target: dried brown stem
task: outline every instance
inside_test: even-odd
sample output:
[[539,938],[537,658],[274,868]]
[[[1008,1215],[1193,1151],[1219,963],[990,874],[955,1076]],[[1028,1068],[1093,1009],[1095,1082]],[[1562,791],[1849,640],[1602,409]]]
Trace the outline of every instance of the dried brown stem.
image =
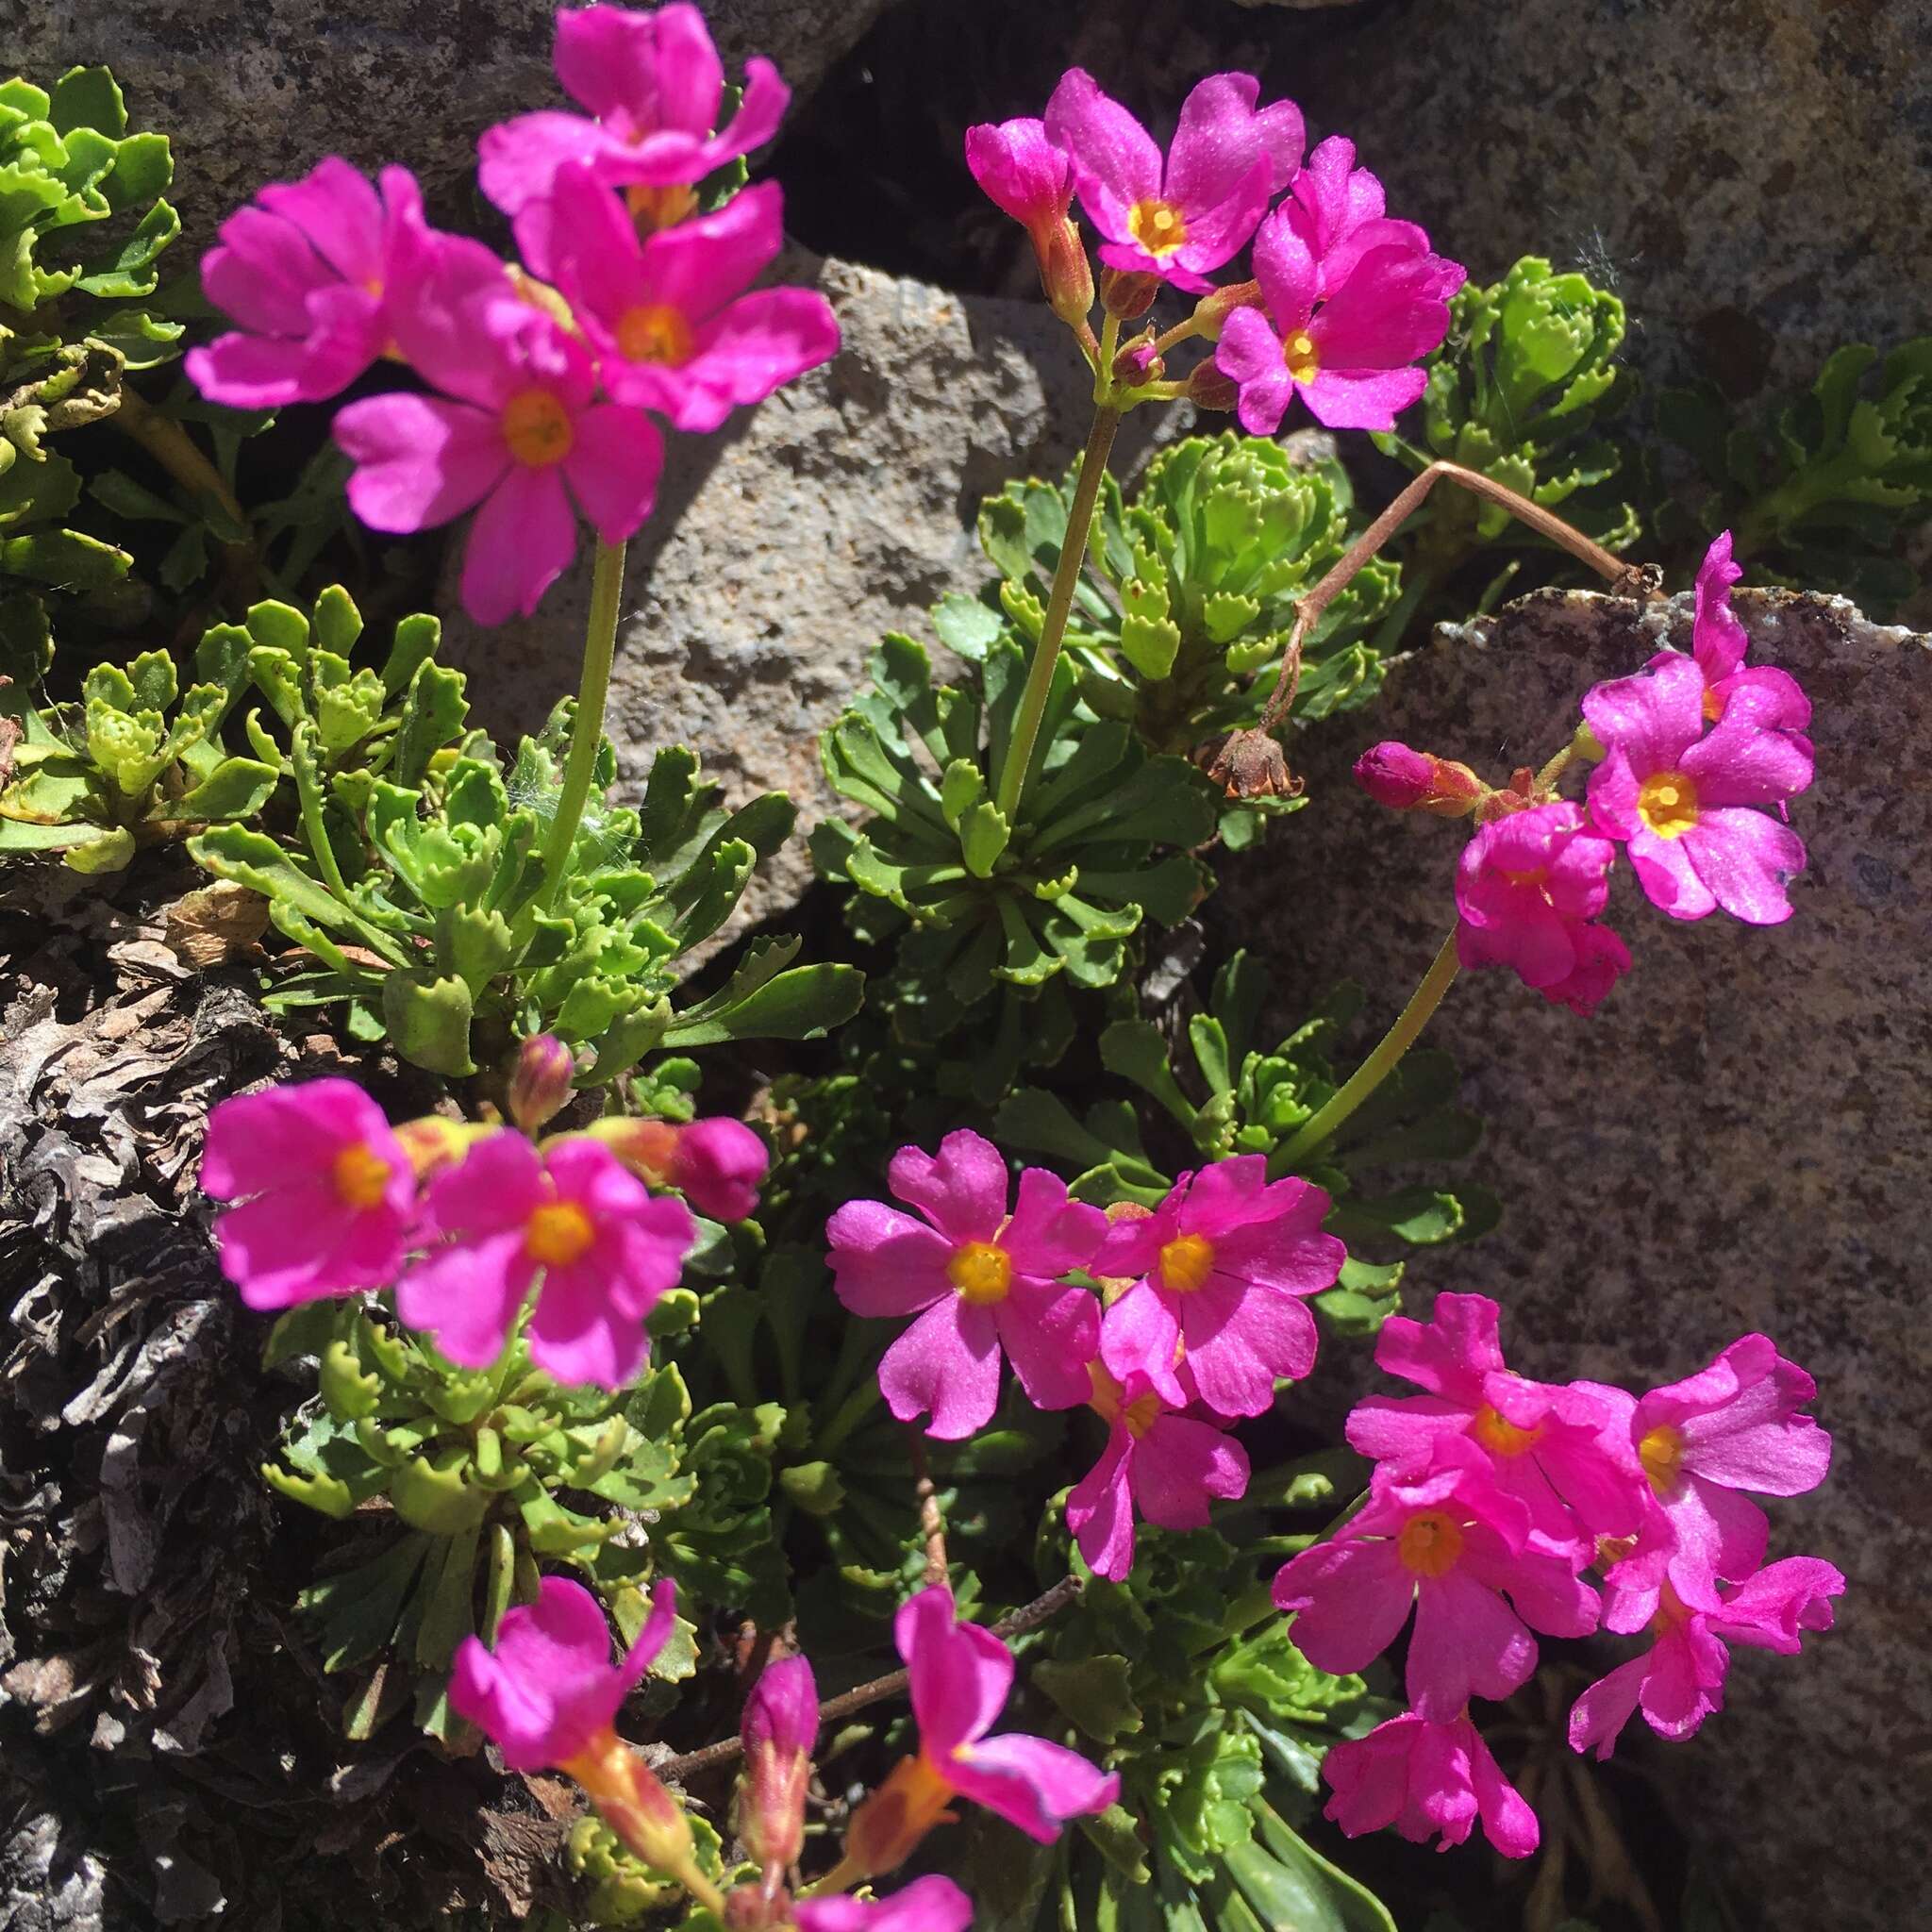
[[926,1588],[946,1585],[949,1579],[949,1568],[944,1537],[944,1525],[935,1486],[930,1474],[922,1435],[915,1431],[911,1437],[910,1455],[916,1480],[915,1491],[919,1505],[921,1529],[926,1551],[924,1583]]
[[[992,1626],[993,1635],[1007,1640],[1030,1630],[1047,1621],[1081,1593],[1082,1579],[1071,1574],[1039,1597]],[[820,1726],[838,1721],[875,1702],[905,1692],[909,1674],[903,1668],[862,1684],[820,1704]],[[742,1738],[737,1736],[653,1766],[656,1775],[666,1781],[688,1782],[691,1777],[735,1759],[742,1751]]]

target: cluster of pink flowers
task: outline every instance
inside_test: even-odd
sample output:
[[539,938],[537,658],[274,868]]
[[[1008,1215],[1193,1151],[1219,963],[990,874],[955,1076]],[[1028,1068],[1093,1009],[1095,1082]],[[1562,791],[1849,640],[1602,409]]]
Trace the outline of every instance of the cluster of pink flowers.
[[[1158,282],[1202,297],[1191,332],[1218,341],[1213,363],[1246,429],[1274,434],[1298,392],[1315,418],[1331,427],[1388,430],[1426,384],[1417,362],[1445,338],[1449,299],[1466,277],[1461,266],[1433,254],[1420,226],[1386,217],[1383,186],[1340,137],[1324,142],[1306,157],[1303,115],[1288,100],[1258,107],[1258,83],[1251,75],[1219,74],[1200,81],[1182,105],[1174,140],[1165,154],[1151,134],[1082,69],[1063,75],[1040,120],[1021,119],[969,129],[965,155],[976,181],[999,207],[1028,228],[1050,302],[1064,321],[1084,328],[1094,292],[1084,246],[1068,218],[1075,195],[1102,240],[1098,254],[1115,278],[1102,292],[1115,315],[1142,314]],[[1252,242],[1255,279],[1216,289],[1209,277]],[[1153,335],[1124,352],[1141,382],[1159,375]],[[1207,400],[1213,387],[1197,383],[1191,392]]]
[[1805,845],[1786,822],[1789,800],[1811,783],[1810,705],[1794,678],[1776,667],[1744,665],[1748,641],[1728,596],[1739,576],[1728,530],[1712,542],[1697,575],[1691,651],[1662,650],[1636,675],[1599,684],[1581,701],[1590,755],[1598,758],[1581,805],[1541,791],[1530,773],[1519,773],[1509,788],[1491,790],[1464,766],[1391,741],[1371,748],[1356,764],[1357,781],[1380,804],[1452,816],[1474,813],[1478,825],[1458,864],[1457,953],[1464,967],[1507,966],[1548,999],[1588,1016],[1633,963],[1625,942],[1601,921],[1619,844],[1648,899],[1676,919],[1695,920],[1721,908],[1749,924],[1777,924],[1792,914],[1786,885],[1806,866]]
[[348,499],[372,529],[410,533],[475,510],[460,577],[464,608],[485,625],[529,613],[574,557],[580,512],[607,544],[627,540],[652,511],[665,450],[654,414],[683,429],[706,431],[836,353],[840,330],[824,297],[802,288],[746,292],[781,246],[779,190],[767,184],[700,214],[697,183],[772,139],[789,97],[774,68],[754,58],[738,111],[719,133],[724,71],[697,7],[679,2],[648,13],[603,5],[557,15],[558,77],[589,113],[535,112],[489,130],[480,142],[482,189],[513,221],[523,272],[475,242],[428,227],[413,177],[391,166],[375,185],[342,159],[327,158],[298,183],[272,185],[226,222],[202,267],[207,296],[241,326],[187,357],[188,374],[208,399],[250,410],[330,399],[384,358],[413,369],[429,392],[392,391],[350,402],[335,418],[336,440],[355,463]]
[[1506,1855],[1525,1857],[1539,1842],[1536,1816],[1504,1778],[1469,1719],[1470,1700],[1509,1697],[1537,1667],[1536,1637],[1651,1631],[1652,1647],[1586,1690],[1571,1716],[1571,1743],[1604,1756],[1636,1709],[1665,1738],[1688,1737],[1721,1704],[1729,1641],[1795,1654],[1802,1631],[1827,1629],[1844,1579],[1830,1564],[1803,1557],[1767,1564],[1768,1522],[1747,1492],[1790,1496],[1813,1489],[1827,1473],[1830,1439],[1804,1411],[1814,1384],[1763,1335],[1745,1335],[1699,1374],[1640,1398],[1597,1383],[1540,1384],[1507,1370],[1499,1343],[1497,1305],[1478,1295],[1442,1293],[1429,1324],[1391,1317],[1377,1341],[1378,1365],[1425,1392],[1365,1398],[1349,1418],[1347,1441],[1375,1462],[1366,1505],[1332,1538],[1291,1558],[1275,1578],[1274,1596],[1303,1654],[1325,1672],[1357,1672],[1394,1641],[1414,1611],[1405,1672],[1410,1710],[1362,1739],[1334,1745],[1324,1764],[1334,1791],[1327,1812],[1351,1835],[1392,1824],[1410,1839],[1462,1842],[1477,1820]]
[[[890,1165],[891,1191],[918,1216],[873,1200],[846,1202],[826,1224],[836,1292],[858,1315],[916,1318],[882,1357],[879,1386],[894,1417],[909,1422],[929,1411],[928,1434],[956,1441],[985,1427],[998,1406],[1001,1357],[1009,1357],[1024,1395],[1042,1410],[1090,1406],[1108,1426],[1103,1457],[1070,1495],[1066,1517],[1087,1564],[1100,1576],[1124,1578],[1133,1561],[1135,1516],[1172,1530],[1204,1526],[1211,1497],[1240,1497],[1249,1477],[1246,1453],[1225,1432],[1234,1421],[1270,1407],[1277,1380],[1306,1376],[1314,1362],[1316,1329],[1304,1299],[1333,1285],[1346,1256],[1341,1241],[1320,1231],[1331,1205],[1324,1191],[1293,1177],[1269,1183],[1261,1155],[1228,1159],[1184,1177],[1153,1212],[1118,1220],[1068,1198],[1064,1182],[1042,1169],[1024,1170],[1010,1214],[1006,1158],[985,1138],[965,1129],[946,1136],[937,1156],[903,1147]],[[1067,1278],[1079,1273],[1108,1285],[1108,1306],[1093,1288]]]
[[[678,1279],[698,1232],[690,1208],[732,1221],[752,1212],[769,1157],[763,1142],[743,1123],[720,1117],[692,1123],[613,1122],[610,1131],[534,1141],[517,1127],[466,1127],[432,1117],[393,1130],[376,1104],[351,1081],[331,1077],[226,1099],[210,1111],[201,1178],[205,1192],[232,1205],[213,1224],[222,1270],[251,1307],[275,1311],[320,1298],[393,1287],[398,1314],[460,1368],[485,1368],[499,1357],[535,1288],[525,1331],[533,1362],[561,1382],[620,1387],[635,1375],[646,1356],[645,1317]],[[526,1043],[525,1061],[549,1056],[558,1043],[543,1038]],[[654,1186],[678,1188],[685,1198],[651,1191]]]
[[[1024,1734],[988,1735],[1011,1689],[1015,1664],[1004,1641],[991,1631],[958,1620],[951,1592],[938,1585],[904,1603],[893,1624],[921,1742],[853,1815],[840,1873],[850,1883],[896,1871],[958,1797],[979,1805],[1041,1842],[1054,1842],[1068,1819],[1103,1810],[1117,1799],[1120,1781],[1064,1746]],[[675,1591],[660,1582],[649,1621],[621,1662],[612,1665],[608,1628],[593,1595],[573,1581],[546,1578],[536,1604],[506,1612],[491,1648],[472,1637],[458,1651],[450,1691],[453,1708],[486,1732],[514,1770],[562,1769],[579,1780],[634,1848],[673,1872],[690,1848],[690,1831],[676,1804],[613,1732],[616,1710],[669,1638]],[[747,1702],[741,1728],[746,1751],[737,1814],[739,1835],[761,1873],[757,1913],[726,1921],[807,1932],[967,1932],[973,1907],[948,1878],[924,1876],[884,1900],[787,1899],[783,1884],[803,1845],[806,1798],[820,1723],[816,1687],[808,1661],[791,1657],[766,1666]]]

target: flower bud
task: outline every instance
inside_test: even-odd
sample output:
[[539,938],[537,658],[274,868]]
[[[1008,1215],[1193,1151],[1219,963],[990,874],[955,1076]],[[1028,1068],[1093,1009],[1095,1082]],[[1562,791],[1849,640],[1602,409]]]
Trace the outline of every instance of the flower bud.
[[742,1222],[758,1210],[759,1185],[770,1167],[770,1153],[763,1140],[743,1122],[728,1117],[713,1117],[693,1122],[678,1130],[668,1178],[701,1214],[721,1222]]
[[1195,332],[1211,341],[1219,341],[1226,318],[1239,308],[1264,307],[1264,300],[1257,281],[1250,280],[1209,291],[1198,303],[1193,317]]
[[1223,372],[1210,358],[1199,362],[1191,373],[1187,382],[1186,396],[1196,408],[1215,411],[1233,411],[1239,397],[1239,385]]
[[1053,223],[1035,225],[1031,230],[1043,290],[1056,317],[1072,327],[1085,322],[1093,305],[1095,292],[1091,263],[1075,224],[1063,216]]
[[1417,751],[1396,741],[1384,741],[1364,753],[1353,768],[1357,783],[1375,802],[1395,810],[1421,810],[1450,818],[1470,814],[1490,790],[1468,766]]
[[1150,273],[1104,269],[1100,281],[1101,299],[1108,314],[1122,321],[1136,321],[1151,309],[1160,286],[1160,277]]
[[1153,337],[1147,334],[1122,348],[1117,355],[1113,366],[1113,375],[1116,380],[1134,387],[1159,380],[1165,370],[1162,361],[1155,353]]
[[660,1187],[671,1185],[671,1172],[675,1157],[680,1130],[675,1124],[653,1118],[643,1119],[608,1117],[594,1122],[584,1131],[604,1144],[624,1166],[648,1184]]
[[568,1103],[576,1069],[571,1049],[554,1034],[538,1034],[523,1040],[508,1087],[508,1103],[510,1119],[522,1132],[534,1136]]
[[744,1763],[738,1797],[738,1829],[750,1857],[769,1875],[780,1876],[797,1861],[803,1845],[806,1795],[818,1727],[817,1692],[810,1666],[803,1657],[794,1657],[767,1665],[745,1706],[742,1725]]

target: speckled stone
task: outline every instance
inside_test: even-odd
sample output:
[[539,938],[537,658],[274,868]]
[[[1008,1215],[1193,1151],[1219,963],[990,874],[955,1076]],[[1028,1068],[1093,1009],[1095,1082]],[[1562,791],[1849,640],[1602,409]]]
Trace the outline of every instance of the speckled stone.
[[[1609,913],[1637,965],[1591,1022],[1548,1006],[1504,970],[1461,979],[1430,1030],[1465,1069],[1465,1097],[1491,1124],[1473,1166],[1507,1201],[1503,1227],[1483,1241],[1416,1258],[1404,1293],[1417,1310],[1443,1288],[1496,1295],[1515,1363],[1529,1373],[1656,1385],[1691,1373],[1740,1332],[1761,1328],[1818,1378],[1817,1414],[1837,1440],[1832,1478],[1813,1496],[1772,1504],[1772,1555],[1824,1555],[1851,1580],[1835,1633],[1808,1639],[1803,1659],[1737,1653],[1726,1711],[1689,1742],[1656,1754],[1688,1816],[1752,1903],[1741,1923],[1769,1931],[1895,1932],[1924,1923],[1926,1742],[1932,1738],[1932,1654],[1925,1642],[1924,1578],[1932,1568],[1932,1321],[1924,1288],[1932,1146],[1932,639],[1871,626],[1841,600],[1748,591],[1738,597],[1754,657],[1796,672],[1814,697],[1818,780],[1791,812],[1811,854],[1788,924],[1754,931],[1722,916],[1678,924],[1650,906],[1620,865]],[[1215,916],[1266,957],[1285,987],[1309,992],[1350,975],[1373,988],[1370,1023],[1391,1020],[1453,921],[1452,873],[1466,826],[1376,808],[1350,783],[1349,764],[1370,741],[1391,736],[1469,762],[1495,782],[1563,743],[1590,684],[1640,668],[1666,628],[1687,641],[1689,598],[1648,611],[1591,593],[1541,593],[1437,641],[1395,669],[1377,709],[1319,727],[1295,748],[1312,804],[1266,851],[1228,860]]]
[[[475,142],[484,126],[514,113],[565,105],[550,64],[555,8],[552,0],[435,0],[425,7],[396,0],[0,0],[0,74],[21,73],[43,84],[75,63],[109,62],[127,97],[132,125],[170,135],[176,167],[173,199],[184,221],[183,255],[265,181],[294,177],[332,152],[370,169],[390,161],[411,167],[441,217],[457,223],[483,212],[474,191]],[[885,0],[699,0],[731,75],[753,52],[774,58],[797,94],[805,94],[868,28]]]

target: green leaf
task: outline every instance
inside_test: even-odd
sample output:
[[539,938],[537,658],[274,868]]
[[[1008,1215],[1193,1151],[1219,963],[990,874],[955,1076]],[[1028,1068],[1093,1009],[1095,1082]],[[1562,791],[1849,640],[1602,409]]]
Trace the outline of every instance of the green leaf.
[[1032,1681],[1078,1729],[1103,1745],[1111,1746],[1123,1736],[1141,1730],[1143,1716],[1131,1692],[1132,1667],[1125,1657],[1103,1655],[1067,1662],[1046,1659],[1033,1666]]
[[466,1076],[477,1071],[468,1051],[473,1010],[471,991],[459,977],[446,976],[425,981],[400,971],[389,974],[382,982],[381,1008],[385,1024],[397,1052],[415,1064],[453,1077]]
[[864,975],[852,966],[825,963],[796,968],[777,974],[748,996],[702,1019],[679,1015],[662,1036],[661,1043],[666,1049],[686,1048],[734,1039],[809,1039],[854,1017],[863,1000]]

